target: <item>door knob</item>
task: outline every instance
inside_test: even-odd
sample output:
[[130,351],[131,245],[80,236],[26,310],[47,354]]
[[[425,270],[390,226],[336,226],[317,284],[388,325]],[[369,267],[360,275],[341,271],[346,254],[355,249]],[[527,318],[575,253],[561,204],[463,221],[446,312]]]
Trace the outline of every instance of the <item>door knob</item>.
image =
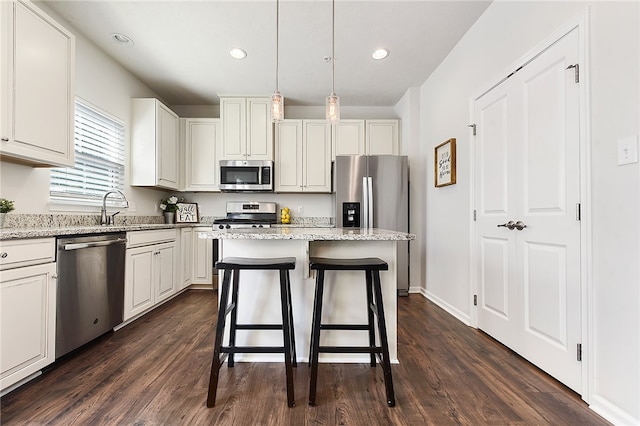
[[528,226],[521,221],[517,221],[514,225],[515,228],[520,231],[527,227]]
[[509,222],[502,224],[497,225],[497,227],[505,227],[509,229],[509,230],[513,230],[516,226],[516,223],[513,221],[509,221]]

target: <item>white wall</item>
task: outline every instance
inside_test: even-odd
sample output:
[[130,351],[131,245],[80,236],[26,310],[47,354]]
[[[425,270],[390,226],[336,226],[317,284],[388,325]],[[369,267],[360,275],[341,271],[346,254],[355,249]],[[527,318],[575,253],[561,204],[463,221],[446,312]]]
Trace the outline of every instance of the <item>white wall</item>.
[[[426,265],[425,294],[462,320],[469,322],[472,315],[470,256],[470,216],[473,208],[470,201],[469,104],[471,97],[533,48],[588,8],[590,12],[590,61],[585,67],[590,71],[591,203],[587,210],[592,226],[591,276],[588,285],[588,311],[590,339],[586,344],[589,386],[583,396],[594,409],[618,424],[640,424],[640,257],[640,174],[638,163],[622,166],[616,165],[616,140],[640,134],[640,74],[640,7],[638,2],[517,2],[495,1],[421,87],[419,137],[411,137],[411,144],[419,145],[426,178],[422,211],[425,218],[421,237],[426,241],[422,259]],[[433,147],[451,137],[457,138],[457,184],[443,188],[433,187]]]
[[401,155],[407,155],[409,164],[409,203],[410,215],[409,232],[416,234],[416,240],[410,242],[410,266],[409,289],[410,293],[422,292],[426,278],[424,265],[425,253],[424,222],[425,190],[427,182],[424,160],[423,145],[420,140],[420,87],[415,87],[409,89],[395,107],[396,112],[401,119],[401,133],[403,142],[401,146]]

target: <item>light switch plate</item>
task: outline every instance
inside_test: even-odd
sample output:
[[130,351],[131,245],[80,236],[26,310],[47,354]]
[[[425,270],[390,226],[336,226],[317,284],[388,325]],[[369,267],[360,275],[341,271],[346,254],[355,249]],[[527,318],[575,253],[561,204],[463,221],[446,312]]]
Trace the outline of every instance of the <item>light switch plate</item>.
[[617,140],[619,141],[617,142],[618,156],[618,165],[622,165],[634,163],[638,163],[638,136],[636,135]]

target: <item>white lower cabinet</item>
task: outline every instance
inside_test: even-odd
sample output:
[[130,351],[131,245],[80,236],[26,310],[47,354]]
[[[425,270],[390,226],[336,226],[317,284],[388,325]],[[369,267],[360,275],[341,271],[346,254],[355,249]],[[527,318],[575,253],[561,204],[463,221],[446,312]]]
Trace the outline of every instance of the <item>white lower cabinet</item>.
[[127,233],[128,244],[125,269],[125,295],[124,320],[126,321],[146,311],[176,293],[178,289],[178,252],[175,229],[157,231],[136,231]]
[[55,238],[0,242],[0,390],[4,390],[36,373],[55,360],[56,304],[56,287]]
[[192,283],[192,269],[194,245],[194,233],[193,228],[182,228],[180,231],[180,269],[179,290],[186,288]]
[[191,282],[193,284],[212,284],[213,260],[213,239],[203,239],[198,237],[199,232],[211,231],[210,227],[193,228],[194,235],[193,238],[193,256]]

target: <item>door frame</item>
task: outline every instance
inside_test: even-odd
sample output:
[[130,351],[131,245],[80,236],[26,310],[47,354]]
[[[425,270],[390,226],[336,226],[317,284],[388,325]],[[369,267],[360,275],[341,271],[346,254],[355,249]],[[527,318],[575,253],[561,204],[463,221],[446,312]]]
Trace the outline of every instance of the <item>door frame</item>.
[[[591,137],[589,48],[590,46],[589,9],[587,8],[541,42],[472,95],[469,100],[469,111],[470,123],[476,123],[474,104],[481,97],[507,79],[510,74],[532,61],[548,48],[574,29],[579,33],[579,51],[580,79],[579,94],[580,121],[579,125],[580,145],[579,169],[581,214],[580,221],[580,287],[581,295],[580,306],[581,310],[582,364],[582,381],[581,398],[589,404],[591,397],[591,386],[594,376],[590,361],[593,357],[594,352],[590,342],[595,342],[593,325],[594,321],[593,315],[594,291],[592,277],[592,247],[591,156]],[[474,304],[474,296],[478,294],[479,286],[477,275],[478,255],[476,245],[476,223],[474,218],[476,206],[475,187],[475,166],[474,125],[469,126],[470,152],[470,203],[471,207],[469,244],[470,248],[469,274],[471,281],[469,298],[470,308],[470,325],[477,329],[477,308]]]

